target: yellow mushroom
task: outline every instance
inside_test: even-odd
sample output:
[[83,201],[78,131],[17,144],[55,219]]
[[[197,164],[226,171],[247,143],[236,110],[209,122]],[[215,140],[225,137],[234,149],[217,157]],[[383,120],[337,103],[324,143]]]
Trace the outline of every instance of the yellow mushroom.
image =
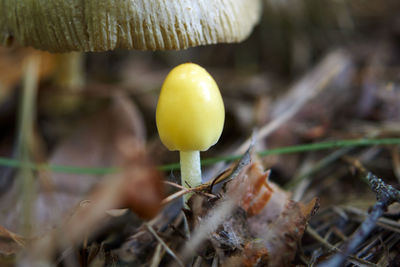
[[225,114],[223,101],[217,85],[209,73],[203,68],[196,64],[190,63],[185,63],[176,67],[169,73],[164,82],[162,87],[157,106],[156,115],[156,121],[159,134],[162,142],[171,151],[180,150],[181,178],[182,185],[188,187],[194,187],[201,184],[200,151],[204,151],[217,142],[222,132],[224,122]]

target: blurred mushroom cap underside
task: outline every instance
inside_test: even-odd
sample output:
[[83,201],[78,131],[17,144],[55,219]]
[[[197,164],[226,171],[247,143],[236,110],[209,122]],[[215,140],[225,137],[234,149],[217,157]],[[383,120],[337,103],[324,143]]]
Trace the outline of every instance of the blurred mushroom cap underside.
[[126,49],[151,50],[177,50],[200,45],[237,42],[244,40],[251,32],[254,26],[259,20],[261,12],[261,0],[84,0],[0,0],[0,41],[2,45],[8,45],[15,42],[20,45],[34,47],[38,49],[54,52],[85,51],[105,51],[119,48]]

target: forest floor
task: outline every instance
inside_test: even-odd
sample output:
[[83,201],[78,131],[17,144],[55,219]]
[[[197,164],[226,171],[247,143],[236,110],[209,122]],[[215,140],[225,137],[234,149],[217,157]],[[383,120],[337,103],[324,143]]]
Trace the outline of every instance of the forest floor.
[[[247,42],[233,45],[227,44],[193,48],[184,51],[160,52],[121,51],[102,53],[56,55],[18,47],[0,49],[0,265],[83,266],[394,266],[400,266],[400,190],[400,115],[400,21],[396,13],[397,1],[372,1],[367,5],[335,1],[323,7],[316,1],[306,1],[300,9],[266,6],[262,21]],[[218,83],[224,100],[226,114],[224,130],[218,143],[202,154],[203,185],[188,190],[181,186],[177,152],[168,151],[159,139],[154,118],[159,91],[166,74],[175,66],[185,62],[195,62],[205,67]],[[81,60],[76,80],[72,80],[61,67],[66,58],[74,56]],[[182,195],[192,193],[188,206],[182,205]]]

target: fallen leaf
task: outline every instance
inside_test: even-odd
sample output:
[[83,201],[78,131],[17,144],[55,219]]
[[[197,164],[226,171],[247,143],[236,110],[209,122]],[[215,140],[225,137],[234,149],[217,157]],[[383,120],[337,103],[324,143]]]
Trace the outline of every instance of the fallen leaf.
[[[33,245],[34,249],[31,254],[35,258],[31,261],[52,260],[57,250],[64,251],[69,246],[77,245],[89,238],[103,227],[111,217],[107,212],[113,209],[128,208],[141,217],[148,219],[153,217],[160,211],[163,192],[162,176],[147,153],[142,134],[138,134],[139,126],[135,126],[135,122],[129,119],[134,118],[127,108],[131,111],[129,101],[123,104],[117,99],[117,106],[91,121],[88,125],[84,135],[80,135],[72,140],[76,142],[62,150],[63,159],[67,161],[79,162],[79,166],[119,166],[120,170],[116,173],[100,179],[94,176],[83,177],[78,175],[58,174],[53,177],[53,190],[47,190],[52,197],[58,200],[62,197],[69,196],[68,202],[45,202],[46,191],[42,191],[39,197],[43,199],[43,203],[47,205],[42,207],[45,212],[50,213],[52,209],[59,209],[57,214],[58,218],[41,218],[46,224],[57,223],[53,231],[47,233],[37,242]],[[87,142],[93,142],[90,150],[85,150]],[[69,175],[72,180],[65,180]],[[39,251],[46,251],[45,255]]]
[[[267,259],[267,266],[290,266],[293,259],[297,251],[297,244],[301,239],[308,221],[317,208],[317,198],[306,204],[296,202],[290,199],[290,194],[268,180],[269,172],[264,172],[261,164],[256,161],[249,168],[245,176],[238,177],[228,189],[227,194],[233,194],[236,187],[240,184],[254,185],[249,187],[246,195],[240,204],[248,213],[248,218],[247,220],[249,232],[257,239],[246,244],[245,249],[244,264],[247,266],[254,266],[258,264],[260,260],[264,261]],[[259,246],[262,239],[263,246]],[[262,254],[263,250],[266,254]]]
[[[89,193],[97,187],[96,191],[104,191],[101,184],[109,180],[115,180],[120,181],[118,197],[122,198],[110,208],[128,207],[143,217],[149,218],[158,212],[162,195],[161,175],[156,169],[155,165],[149,160],[150,156],[145,153],[145,131],[141,116],[129,99],[122,95],[116,95],[110,106],[82,120],[79,127],[68,137],[57,146],[49,161],[53,165],[61,165],[81,167],[121,167],[122,171],[114,177],[108,177],[87,173],[78,174],[43,171],[39,174],[39,183],[37,197],[33,210],[34,214],[35,234],[40,235],[60,225],[73,213],[73,209],[83,200],[87,198]],[[18,201],[17,183],[3,196],[1,208],[7,215],[2,218],[2,225],[13,231],[17,230],[18,223],[21,206]]]
[[285,191],[275,184],[268,180],[269,171],[264,171],[262,166],[258,160],[253,158],[254,162],[244,167],[236,178],[226,183],[226,190],[221,193],[221,200],[209,199],[205,196],[195,195],[190,203],[192,208],[192,213],[188,213],[190,222],[195,225],[204,224],[208,217],[210,212],[214,210],[218,202],[229,196],[236,200],[236,206],[231,213],[219,226],[215,231],[210,234],[209,239],[223,266],[290,266],[297,252],[297,246],[303,235],[308,221],[317,209],[318,204],[316,199],[307,204],[302,203],[291,200],[291,194]]

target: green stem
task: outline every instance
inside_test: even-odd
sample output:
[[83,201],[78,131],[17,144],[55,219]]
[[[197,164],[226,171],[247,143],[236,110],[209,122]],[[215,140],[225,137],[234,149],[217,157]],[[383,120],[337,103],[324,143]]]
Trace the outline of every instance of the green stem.
[[[188,151],[186,152],[180,151],[181,178],[181,182],[184,187],[188,188],[192,188],[197,186],[201,184],[202,182],[201,176],[200,153],[199,151]],[[191,194],[186,194],[184,198],[184,203],[190,198]]]
[[35,183],[32,171],[29,167],[26,167],[27,163],[30,162],[30,149],[34,128],[35,111],[36,109],[35,105],[36,101],[38,81],[38,71],[40,58],[32,57],[27,60],[23,85],[23,92],[21,102],[19,118],[18,155],[19,159],[22,164],[21,168],[19,169],[18,178],[20,185],[22,204],[22,209],[20,229],[22,234],[27,237],[31,236],[32,231],[33,207],[33,203],[35,199]]

